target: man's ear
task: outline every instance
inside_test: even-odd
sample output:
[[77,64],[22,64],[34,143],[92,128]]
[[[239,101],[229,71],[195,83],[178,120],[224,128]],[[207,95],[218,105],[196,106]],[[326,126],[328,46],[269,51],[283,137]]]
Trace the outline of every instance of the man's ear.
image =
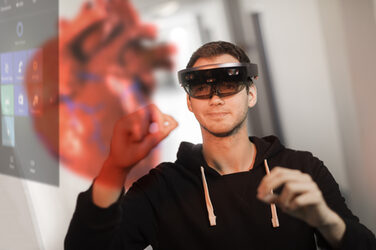
[[248,104],[249,108],[251,108],[255,106],[257,102],[257,91],[256,87],[254,83],[253,82],[249,88],[248,99]]
[[187,93],[186,98],[187,96],[187,104],[189,111],[193,112],[192,109],[190,97]]

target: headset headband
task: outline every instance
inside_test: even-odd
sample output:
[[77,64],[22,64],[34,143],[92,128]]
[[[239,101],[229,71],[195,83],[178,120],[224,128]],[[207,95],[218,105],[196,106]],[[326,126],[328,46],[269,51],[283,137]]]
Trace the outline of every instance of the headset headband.
[[215,64],[205,65],[197,67],[186,69],[180,70],[178,73],[178,79],[180,84],[184,86],[188,85],[201,84],[205,83],[209,84],[213,84],[217,82],[226,81],[246,81],[258,76],[258,69],[256,64],[250,63],[225,63],[221,64]]

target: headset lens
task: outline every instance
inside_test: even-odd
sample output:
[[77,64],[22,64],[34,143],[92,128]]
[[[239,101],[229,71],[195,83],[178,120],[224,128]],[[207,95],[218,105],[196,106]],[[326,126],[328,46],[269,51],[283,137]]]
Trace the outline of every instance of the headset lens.
[[214,84],[205,84],[207,83],[200,84],[186,85],[185,88],[186,91],[191,97],[201,99],[206,99],[210,98],[215,94],[220,97],[223,97],[233,95],[239,92],[244,88],[246,83],[240,82],[233,82],[230,81],[226,82],[218,82]]

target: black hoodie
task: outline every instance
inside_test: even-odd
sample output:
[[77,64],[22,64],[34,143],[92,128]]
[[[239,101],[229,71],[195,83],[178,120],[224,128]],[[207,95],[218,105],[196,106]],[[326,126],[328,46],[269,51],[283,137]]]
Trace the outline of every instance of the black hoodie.
[[[195,145],[185,142],[181,143],[175,163],[162,163],[136,182],[125,195],[121,196],[117,202],[105,209],[97,207],[92,201],[91,189],[78,195],[77,206],[65,240],[65,249],[143,249],[150,244],[155,249],[316,249],[315,234],[320,247],[330,248],[321,235],[314,229],[301,220],[293,218],[277,208],[280,227],[272,228],[270,207],[256,198],[258,184],[265,175],[264,159],[268,160],[269,167],[280,166],[298,170],[310,174],[321,190],[328,206],[339,214],[346,222],[346,230],[340,249],[376,249],[376,241],[374,235],[360,223],[347,207],[337,184],[328,170],[321,161],[308,152],[297,151],[285,148],[276,137],[270,136],[263,138],[250,137],[250,140],[255,144],[257,151],[254,167],[249,171],[225,175],[221,175],[207,165],[202,154],[202,145]],[[216,219],[216,225],[210,226],[208,211],[208,201],[205,197],[205,184]]]

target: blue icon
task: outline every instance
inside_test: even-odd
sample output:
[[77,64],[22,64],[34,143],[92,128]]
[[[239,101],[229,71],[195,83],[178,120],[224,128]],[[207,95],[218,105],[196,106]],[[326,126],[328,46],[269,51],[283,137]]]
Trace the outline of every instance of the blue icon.
[[23,83],[24,81],[24,77],[26,70],[27,58],[28,52],[26,51],[17,51],[19,52],[14,52],[13,57],[13,67],[14,83]]
[[19,52],[14,52],[13,61],[13,63],[14,83],[23,83],[24,81],[24,77],[26,69],[27,57],[28,54],[27,51],[17,51]]
[[16,31],[19,38],[21,38],[23,34],[23,23],[22,22],[18,22],[17,25],[17,30]]
[[19,84],[18,86],[18,84],[14,86],[14,114],[17,116],[27,116],[28,114],[28,100],[27,95],[24,89],[23,85]]
[[13,60],[12,53],[4,53],[3,55],[2,53],[0,57],[1,61],[1,83],[6,84],[12,84],[13,82]]

